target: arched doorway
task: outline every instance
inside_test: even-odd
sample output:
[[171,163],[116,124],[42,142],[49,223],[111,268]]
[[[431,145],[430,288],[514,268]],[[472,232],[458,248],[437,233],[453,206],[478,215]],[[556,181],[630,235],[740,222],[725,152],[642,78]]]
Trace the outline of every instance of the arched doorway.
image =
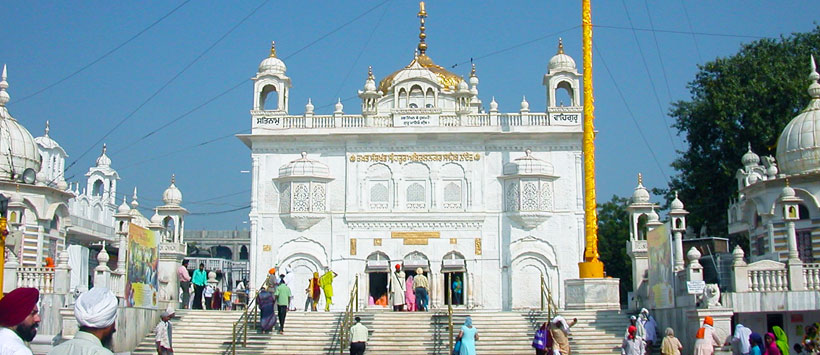
[[389,301],[388,288],[388,278],[390,270],[390,258],[383,252],[378,251],[372,253],[368,256],[365,271],[368,276],[367,288],[368,300],[367,304],[371,307],[379,307],[383,308],[388,306]]
[[304,306],[308,295],[303,291],[308,288],[310,280],[313,276],[314,272],[320,272],[320,267],[315,259],[299,256],[295,256],[284,261],[282,269],[285,271],[283,272],[292,274],[289,286],[293,297],[292,306],[299,310],[304,310]]
[[552,298],[557,303],[560,298],[558,289],[557,274],[554,267],[548,263],[546,259],[541,255],[533,253],[523,253],[514,259],[511,265],[512,272],[511,277],[511,283],[512,309],[531,309],[540,307],[541,299],[541,276],[543,275],[547,286],[552,294]]
[[467,285],[467,275],[466,264],[464,256],[454,250],[443,256],[441,269],[444,276],[444,296],[445,304],[451,304],[455,307],[466,305]]

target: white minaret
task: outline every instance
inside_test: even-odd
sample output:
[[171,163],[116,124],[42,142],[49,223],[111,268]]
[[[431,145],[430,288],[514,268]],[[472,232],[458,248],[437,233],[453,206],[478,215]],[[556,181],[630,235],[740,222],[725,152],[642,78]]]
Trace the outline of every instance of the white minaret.
[[[563,42],[559,39],[558,49],[557,54],[550,59],[548,66],[548,72],[544,75],[543,84],[546,88],[547,104],[547,112],[550,116],[550,124],[557,125],[564,123],[570,125],[581,124],[583,108],[581,104],[580,83],[581,74],[577,70],[576,63],[570,56],[564,53]],[[568,94],[569,98],[568,102],[562,102],[556,98],[558,90],[563,90]]]
[[[262,61],[259,65],[257,75],[253,78],[254,86],[253,110],[276,111],[283,114],[287,114],[288,108],[289,90],[292,86],[290,78],[285,75],[286,70],[286,66],[283,61],[276,57],[275,42],[272,42],[270,56]],[[274,108],[271,102],[266,105],[267,97],[272,94],[276,94],[278,97]]]
[[106,155],[107,147],[104,143],[101,154],[96,160],[96,165],[90,168],[85,175],[87,178],[87,193],[93,198],[98,198],[102,201],[106,202],[111,206],[116,206],[116,196],[117,180],[120,179],[118,173],[111,166],[112,160]]

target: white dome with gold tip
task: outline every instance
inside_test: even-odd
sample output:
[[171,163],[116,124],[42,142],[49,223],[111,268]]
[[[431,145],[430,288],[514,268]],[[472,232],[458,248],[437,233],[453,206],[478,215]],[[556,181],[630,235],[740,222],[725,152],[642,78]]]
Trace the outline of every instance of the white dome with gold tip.
[[6,106],[10,99],[9,93],[5,90],[9,87],[7,80],[7,70],[5,65],[4,65],[0,82],[0,124],[0,159],[0,180],[20,180],[23,174],[29,169],[33,170],[33,175],[40,171],[41,163],[41,158],[38,147],[34,138],[26,128],[10,115]]
[[812,55],[811,63],[812,71],[809,77],[812,81],[809,87],[808,91],[812,99],[804,110],[790,121],[783,130],[778,140],[776,155],[777,161],[781,172],[787,175],[801,174],[820,171],[820,82],[820,75],[817,71],[815,61]]

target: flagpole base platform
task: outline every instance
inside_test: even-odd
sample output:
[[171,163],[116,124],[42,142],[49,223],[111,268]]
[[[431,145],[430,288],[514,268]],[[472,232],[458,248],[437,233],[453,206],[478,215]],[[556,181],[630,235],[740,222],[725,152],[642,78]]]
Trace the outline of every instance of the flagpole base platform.
[[619,283],[619,279],[615,278],[582,278],[580,279],[569,279],[565,281],[566,309],[581,310],[620,310]]

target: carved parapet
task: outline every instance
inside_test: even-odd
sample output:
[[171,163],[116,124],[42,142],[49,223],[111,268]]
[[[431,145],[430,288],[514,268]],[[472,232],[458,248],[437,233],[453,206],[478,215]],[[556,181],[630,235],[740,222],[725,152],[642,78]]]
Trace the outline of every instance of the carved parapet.
[[641,256],[646,257],[648,254],[648,245],[646,240],[631,240],[627,242],[627,254],[630,256]]

